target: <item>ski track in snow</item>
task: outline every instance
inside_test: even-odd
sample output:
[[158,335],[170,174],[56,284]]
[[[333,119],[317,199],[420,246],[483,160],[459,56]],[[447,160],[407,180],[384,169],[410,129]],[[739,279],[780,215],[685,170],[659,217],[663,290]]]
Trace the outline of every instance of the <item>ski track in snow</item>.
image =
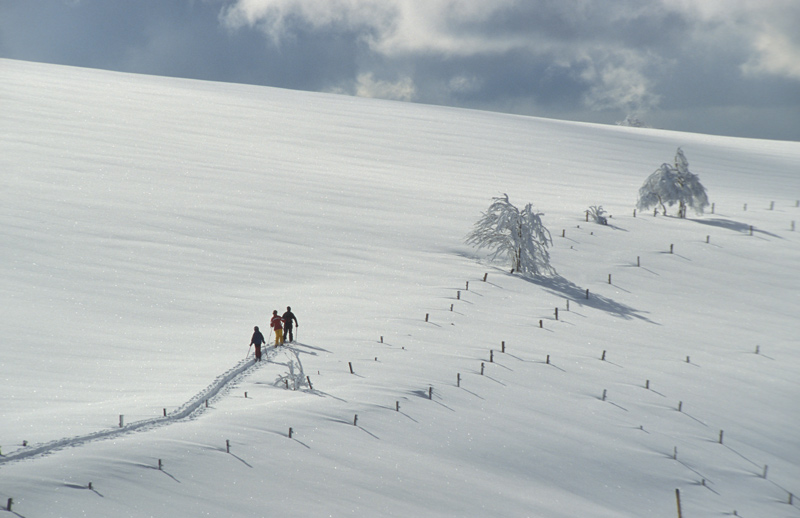
[[[203,412],[205,401],[210,402],[222,392],[226,392],[256,365],[254,358],[250,357],[248,352],[248,357],[218,377],[209,385],[176,410],[166,416],[137,421],[117,428],[99,431],[80,436],[64,438],[33,446],[25,446],[8,454],[0,455],[0,466],[9,463],[49,454],[66,448],[75,447],[91,442],[108,439],[138,431],[147,430],[157,427],[169,425]],[[277,356],[280,351],[292,350],[288,347],[280,350],[267,346],[264,355],[267,363]]]

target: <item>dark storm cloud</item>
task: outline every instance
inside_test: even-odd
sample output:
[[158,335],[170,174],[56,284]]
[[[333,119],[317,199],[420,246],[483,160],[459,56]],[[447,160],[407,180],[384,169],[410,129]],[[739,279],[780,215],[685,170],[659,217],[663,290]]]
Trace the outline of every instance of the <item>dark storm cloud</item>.
[[672,129],[769,138],[800,139],[800,2],[785,0],[497,0],[243,0],[34,0],[26,1],[0,0],[0,56],[115,70],[361,95],[608,123],[634,112],[652,125]]
[[498,34],[509,34],[523,36],[534,41],[553,41],[568,45],[583,42],[613,43],[640,48],[672,46],[680,43],[682,35],[686,33],[692,22],[686,16],[662,8],[660,1],[646,0],[603,2],[580,2],[541,0],[528,0],[519,2],[490,14],[485,20],[475,20],[462,24],[456,20],[447,27],[454,32],[482,34],[489,39]]

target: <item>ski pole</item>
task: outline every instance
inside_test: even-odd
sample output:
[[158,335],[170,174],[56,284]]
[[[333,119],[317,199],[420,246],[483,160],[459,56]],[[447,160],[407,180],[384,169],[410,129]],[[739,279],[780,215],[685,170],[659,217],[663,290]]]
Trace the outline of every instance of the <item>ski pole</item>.
[[245,358],[247,358],[249,355],[250,349],[250,347],[251,349],[253,344],[251,343],[248,349],[248,350],[247,354]]

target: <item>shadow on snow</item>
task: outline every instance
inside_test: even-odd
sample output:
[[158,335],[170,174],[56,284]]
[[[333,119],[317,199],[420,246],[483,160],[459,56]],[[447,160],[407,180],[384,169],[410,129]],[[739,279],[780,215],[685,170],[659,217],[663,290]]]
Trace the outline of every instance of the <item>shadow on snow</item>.
[[639,319],[654,324],[661,325],[643,315],[646,313],[602,295],[593,293],[586,300],[585,290],[558,274],[557,276],[548,278],[537,278],[533,279],[524,277],[519,278],[540,286],[551,293],[572,300],[580,305],[600,310],[628,320],[635,319]]
[[[701,224],[725,229],[740,233],[749,233],[751,226],[747,224],[736,221],[718,218],[714,218],[712,219],[692,219],[691,221]],[[781,239],[778,235],[753,227],[753,233],[758,233]]]

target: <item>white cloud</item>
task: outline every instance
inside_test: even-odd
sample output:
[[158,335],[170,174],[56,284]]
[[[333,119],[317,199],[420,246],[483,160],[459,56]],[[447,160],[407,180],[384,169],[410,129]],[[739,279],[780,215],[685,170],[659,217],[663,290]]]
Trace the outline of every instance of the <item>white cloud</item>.
[[315,28],[336,27],[362,30],[366,41],[374,52],[387,56],[418,52],[433,52],[457,55],[506,51],[512,48],[531,45],[530,38],[510,37],[501,31],[492,35],[453,31],[451,27],[469,25],[479,27],[497,13],[513,7],[517,0],[494,0],[490,2],[467,0],[458,1],[448,0],[237,0],[223,9],[220,15],[221,23],[230,28],[259,26],[270,38],[278,40],[288,35],[292,18],[301,19]]
[[468,77],[464,75],[459,75],[451,78],[448,82],[448,90],[453,93],[465,94],[477,91],[481,88],[483,81],[473,75]]
[[293,27],[292,23],[301,20],[315,28],[332,27],[339,27],[347,29],[360,28],[371,30],[382,30],[383,25],[391,18],[391,2],[383,2],[371,0],[236,0],[232,4],[222,9],[220,19],[225,26],[233,29],[249,26],[258,26],[271,38],[277,41],[287,36]]
[[358,75],[354,81],[345,85],[340,85],[327,89],[325,92],[346,95],[352,95],[360,97],[405,101],[414,101],[417,94],[417,90],[412,78],[406,76],[395,81],[381,80],[375,78],[373,73],[363,73]]
[[[742,64],[742,71],[747,74],[756,75],[765,73],[800,80],[800,32],[797,27],[800,22],[800,2],[794,0],[660,0],[667,6],[702,22],[698,27],[698,32],[712,33],[721,39],[740,40],[751,51],[751,55],[745,58]],[[697,34],[698,39],[702,39],[703,34]]]
[[[796,79],[800,79],[800,40],[795,32],[793,37],[789,34],[775,29],[773,25],[765,24],[764,28],[758,33],[753,42],[756,53],[742,68],[746,74],[758,74],[763,72]],[[798,17],[794,22],[800,22],[800,12]]]
[[656,107],[660,101],[660,97],[652,92],[653,88],[652,82],[643,71],[655,61],[659,61],[657,57],[644,55],[636,52],[618,50],[610,55],[596,57],[590,60],[582,75],[583,79],[592,85],[584,97],[586,105],[593,110],[620,109],[627,113],[643,114]]
[[[711,61],[730,73],[751,76],[768,74],[795,79],[800,78],[800,40],[794,23],[800,18],[800,0],[560,0],[357,0],[229,0],[219,17],[228,28],[256,27],[277,44],[310,28],[333,34],[343,30],[363,44],[364,56],[352,57],[354,73],[346,90],[356,95],[448,103],[442,96],[468,94],[471,99],[484,98],[478,102],[491,103],[490,95],[504,95],[503,103],[536,103],[548,97],[559,98],[562,90],[570,92],[568,101],[595,110],[620,110],[626,113],[645,113],[658,107],[663,98],[692,97],[692,91],[661,91],[668,82],[672,88],[680,88],[679,81],[669,81],[673,74],[702,75],[706,71],[697,68]],[[515,71],[513,65],[538,70],[554,67],[564,71],[558,78],[561,84],[547,83],[548,92],[536,80]],[[525,78],[529,90],[505,88],[496,74]],[[452,66],[445,70],[429,64],[427,68],[416,66],[419,60]],[[400,80],[393,81],[378,80],[389,70]]]

